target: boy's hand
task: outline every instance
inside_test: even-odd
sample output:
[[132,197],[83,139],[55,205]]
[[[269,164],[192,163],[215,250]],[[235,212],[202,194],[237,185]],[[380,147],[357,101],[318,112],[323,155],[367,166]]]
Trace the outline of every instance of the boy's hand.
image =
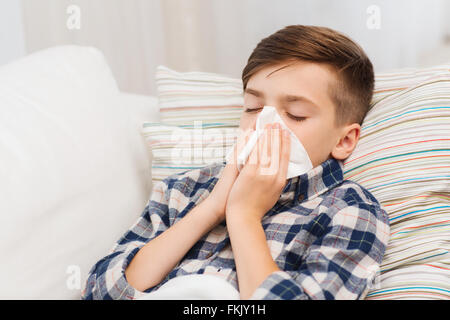
[[252,129],[241,132],[237,139],[237,142],[234,147],[233,154],[225,166],[216,184],[213,189],[209,195],[205,200],[206,203],[208,203],[211,209],[210,209],[217,217],[219,223],[225,219],[225,213],[228,196],[233,185],[235,181],[239,174],[237,167],[237,156],[243,148],[247,142],[250,136],[254,130],[250,130]]
[[262,218],[275,204],[278,200],[285,185],[290,153],[290,137],[288,131],[282,129],[278,123],[266,125],[264,132],[259,138],[257,143],[251,153],[247,162],[236,179],[231,189],[226,206],[226,219],[243,218],[255,219],[259,222]]

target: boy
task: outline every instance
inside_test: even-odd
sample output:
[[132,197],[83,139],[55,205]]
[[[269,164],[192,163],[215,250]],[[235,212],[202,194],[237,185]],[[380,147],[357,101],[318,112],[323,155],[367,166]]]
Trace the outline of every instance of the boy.
[[[240,299],[363,299],[368,290],[371,278],[381,263],[390,235],[387,214],[371,193],[355,182],[343,179],[342,163],[353,151],[359,138],[361,124],[368,110],[374,86],[374,76],[372,64],[362,49],[345,35],[324,27],[291,25],[262,40],[253,51],[242,74],[244,94],[244,109],[239,128],[250,132],[263,105],[274,106],[286,125],[290,128],[305,147],[314,167],[308,172],[286,180],[286,169],[289,159],[290,139],[278,125],[268,126],[240,172],[234,161],[212,165],[171,176],[155,186],[150,200],[140,218],[118,242],[112,252],[95,264],[90,272],[82,297],[86,299],[134,299],[155,290],[172,278],[189,274],[213,274],[230,282],[240,293]],[[269,174],[260,172],[272,162],[278,162],[277,170]],[[245,140],[241,134],[237,147]]]

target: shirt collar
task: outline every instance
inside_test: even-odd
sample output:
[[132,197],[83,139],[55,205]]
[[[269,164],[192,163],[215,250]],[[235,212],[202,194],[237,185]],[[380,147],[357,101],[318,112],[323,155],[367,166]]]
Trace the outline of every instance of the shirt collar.
[[[284,188],[280,196],[279,202],[294,201],[294,205],[307,200],[311,200],[316,197],[340,184],[343,180],[343,162],[334,158],[330,158],[303,174],[289,179]],[[225,160],[222,162],[222,170],[226,164]]]
[[323,162],[319,165],[305,173],[299,176],[289,179],[282,192],[279,202],[282,202],[294,200],[294,205],[303,201],[310,200],[331,189],[343,181],[343,164],[341,160],[330,158]]

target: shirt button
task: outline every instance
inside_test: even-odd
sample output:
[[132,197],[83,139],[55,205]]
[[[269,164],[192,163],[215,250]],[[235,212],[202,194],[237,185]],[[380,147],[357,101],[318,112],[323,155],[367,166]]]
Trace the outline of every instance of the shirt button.
[[301,202],[304,200],[304,194],[300,194],[298,197],[298,201]]

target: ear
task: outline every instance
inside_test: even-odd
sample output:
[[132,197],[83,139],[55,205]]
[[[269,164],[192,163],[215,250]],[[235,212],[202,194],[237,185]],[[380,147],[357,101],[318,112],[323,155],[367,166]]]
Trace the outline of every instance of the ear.
[[340,160],[344,160],[349,157],[355,148],[359,139],[361,127],[358,123],[354,123],[344,127],[340,130],[339,139],[333,149],[331,153],[334,158]]

